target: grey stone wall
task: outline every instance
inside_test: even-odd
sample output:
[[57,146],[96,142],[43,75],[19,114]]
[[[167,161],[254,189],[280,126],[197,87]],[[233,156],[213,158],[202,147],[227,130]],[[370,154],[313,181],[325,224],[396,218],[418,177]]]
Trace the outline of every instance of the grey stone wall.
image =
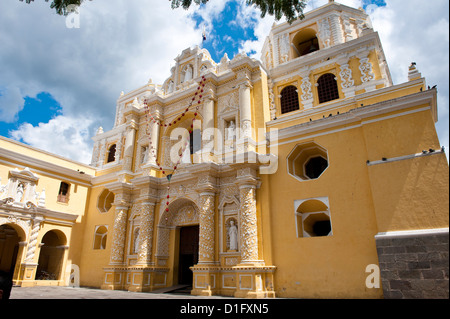
[[376,236],[376,243],[379,261],[382,285],[385,299],[434,299],[449,298],[449,232],[445,232],[396,236]]

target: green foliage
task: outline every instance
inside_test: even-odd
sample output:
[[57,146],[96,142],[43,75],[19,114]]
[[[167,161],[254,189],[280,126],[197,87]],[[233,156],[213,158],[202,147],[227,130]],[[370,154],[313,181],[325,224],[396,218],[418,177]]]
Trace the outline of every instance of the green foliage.
[[286,19],[290,24],[298,18],[302,19],[304,18],[303,11],[306,6],[306,0],[246,0],[248,5],[254,5],[261,10],[261,17],[263,18],[267,13],[274,16],[276,20],[280,20],[285,15]]
[[[284,15],[289,23],[291,23],[298,18],[302,19],[304,18],[303,11],[308,0],[246,0],[247,5],[253,5],[261,10],[261,17],[265,17],[268,14],[274,16],[276,20],[280,20]],[[58,15],[68,15],[72,10],[71,5],[79,6],[84,0],[52,0],[50,7],[55,10]],[[172,9],[181,7],[187,9],[194,3],[198,5],[205,4],[210,0],[170,0]],[[27,4],[35,0],[26,0]],[[218,2],[222,0],[214,0]],[[47,2],[50,0],[44,0]],[[149,6],[151,2],[149,1]]]
[[[302,19],[304,18],[303,11],[306,6],[307,0],[246,0],[247,5],[253,5],[261,10],[261,17],[263,18],[267,14],[274,16],[276,20],[280,20],[284,15],[286,19],[290,24],[298,18]],[[210,0],[171,0],[172,8],[177,8],[181,6],[185,9],[189,8],[193,2],[198,5],[207,3]]]
[[172,10],[181,6],[185,9],[187,9],[191,6],[192,2],[193,1],[194,1],[194,3],[198,5],[202,4],[206,4],[209,0],[175,0],[171,0],[172,4],[171,3]]
[[[55,10],[57,14],[66,16],[70,13],[73,12],[74,8],[80,6],[82,2],[86,1],[84,0],[53,0],[51,4],[50,3],[50,8],[55,9]],[[34,0],[26,0],[26,3],[34,2]],[[50,0],[44,0],[47,2]],[[24,0],[19,0],[22,1]]]

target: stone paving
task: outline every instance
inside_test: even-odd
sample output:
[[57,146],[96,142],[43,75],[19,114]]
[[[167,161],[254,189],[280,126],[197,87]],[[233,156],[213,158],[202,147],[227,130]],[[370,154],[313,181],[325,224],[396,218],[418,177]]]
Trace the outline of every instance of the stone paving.
[[11,300],[18,299],[224,299],[229,297],[214,296],[210,297],[195,296],[187,294],[164,293],[132,292],[116,290],[106,290],[86,288],[81,287],[79,288],[52,286],[45,287],[41,286],[37,286],[35,287],[13,287],[10,297]]

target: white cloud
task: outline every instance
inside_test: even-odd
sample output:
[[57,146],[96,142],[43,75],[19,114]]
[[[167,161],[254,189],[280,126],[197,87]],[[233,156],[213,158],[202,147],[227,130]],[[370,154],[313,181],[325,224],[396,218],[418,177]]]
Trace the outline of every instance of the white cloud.
[[28,123],[24,123],[16,130],[11,132],[11,137],[43,150],[63,156],[70,159],[85,163],[89,163],[91,159],[92,149],[87,145],[86,140],[90,138],[89,126],[91,125],[93,119],[85,118],[76,118],[59,115],[52,119],[47,123],[41,123],[35,127]]
[[25,101],[20,91],[17,87],[12,86],[8,86],[3,89],[0,89],[0,120],[8,123],[13,122],[17,119],[17,114],[23,109]]
[[[60,103],[65,120],[76,120],[81,117],[91,118],[89,127],[73,125],[73,129],[81,128],[89,130],[90,134],[72,134],[84,139],[84,143],[91,149],[92,145],[91,137],[100,124],[107,130],[112,127],[117,99],[121,91],[130,91],[147,83],[150,77],[156,83],[162,83],[170,74],[170,68],[175,58],[183,49],[201,43],[201,31],[195,29],[195,23],[189,16],[190,12],[180,9],[172,10],[168,1],[159,1],[150,3],[146,0],[88,1],[79,9],[80,27],[71,29],[66,27],[66,18],[55,14],[47,2],[36,1],[29,4],[15,0],[3,2],[0,12],[0,38],[2,42],[0,50],[0,88],[3,88],[0,99],[0,113],[3,121],[13,121],[23,106],[23,96],[33,96],[42,91],[48,92]],[[44,143],[32,137],[44,134],[49,126],[53,128],[58,124],[64,125],[64,121],[54,121],[34,128],[29,125],[20,127],[12,137],[22,136],[24,141],[34,146],[66,156],[70,145],[62,143]],[[56,136],[50,133],[46,140],[53,140]],[[80,146],[72,143],[75,150]]]
[[[197,30],[191,15],[195,11],[203,18],[207,33],[211,32],[213,19],[219,18],[229,1],[212,0],[200,8],[194,4],[187,12],[181,8],[172,10],[168,1],[128,0],[104,1],[86,1],[80,10],[80,29],[66,29],[65,18],[54,14],[45,1],[36,1],[29,4],[15,0],[2,1],[0,13],[0,37],[2,41],[0,49],[0,87],[2,91],[0,99],[0,116],[11,121],[23,107],[23,96],[33,96],[42,91],[48,92],[62,105],[62,114],[47,123],[42,123],[38,126],[24,125],[12,134],[34,146],[66,156],[89,161],[92,144],[91,137],[100,124],[107,130],[113,125],[116,101],[121,91],[130,91],[145,84],[151,77],[155,83],[162,83],[169,74],[174,58],[185,48],[201,43],[202,26]],[[448,24],[448,2],[444,0],[435,0],[425,3],[419,0],[402,1],[386,0],[387,6],[370,10],[375,30],[379,32],[395,84],[406,81],[407,67],[414,60],[430,85],[438,84],[439,93],[438,100],[440,119],[437,126],[441,143],[448,148],[448,47],[449,41]],[[256,40],[242,42],[239,49],[249,52],[257,52],[252,57],[259,58],[260,51],[274,21],[269,15],[260,20],[260,10],[245,4],[245,0],[240,0],[240,9],[235,23],[253,27]],[[60,143],[53,131],[70,134],[73,143]],[[362,0],[341,0],[340,3],[359,8],[362,4]],[[329,0],[315,0],[315,7],[326,4]],[[305,11],[313,9],[310,3]]]
[[448,151],[449,147],[449,53],[449,2],[445,0],[434,0],[425,3],[419,0],[409,0],[407,6],[403,1],[385,0],[387,5],[383,7],[372,7],[368,9],[375,30],[379,33],[395,85],[407,81],[408,66],[412,62],[416,62],[419,70],[430,86],[438,84],[438,107],[439,121],[436,125],[440,142]]

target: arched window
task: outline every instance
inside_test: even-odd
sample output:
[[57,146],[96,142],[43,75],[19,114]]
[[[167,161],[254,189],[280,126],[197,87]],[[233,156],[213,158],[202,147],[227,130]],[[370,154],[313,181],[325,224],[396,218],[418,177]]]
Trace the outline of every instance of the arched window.
[[308,28],[298,32],[294,37],[292,41],[292,46],[294,50],[294,58],[300,57],[319,50],[320,48],[318,39],[316,35],[316,31],[312,29]]
[[337,82],[335,78],[335,74],[328,73],[319,77],[318,82],[317,80],[318,88],[319,103],[324,103],[332,100],[339,99],[339,94]]
[[294,86],[286,86],[281,92],[281,113],[283,114],[294,111],[299,110],[299,101],[298,97],[297,88]]
[[94,242],[93,249],[97,249],[102,250],[106,248],[107,234],[107,230],[108,232],[107,226],[96,226],[94,238]]
[[114,162],[115,160],[116,148],[116,144],[112,144],[114,145],[111,145],[108,151],[108,154],[107,163]]

